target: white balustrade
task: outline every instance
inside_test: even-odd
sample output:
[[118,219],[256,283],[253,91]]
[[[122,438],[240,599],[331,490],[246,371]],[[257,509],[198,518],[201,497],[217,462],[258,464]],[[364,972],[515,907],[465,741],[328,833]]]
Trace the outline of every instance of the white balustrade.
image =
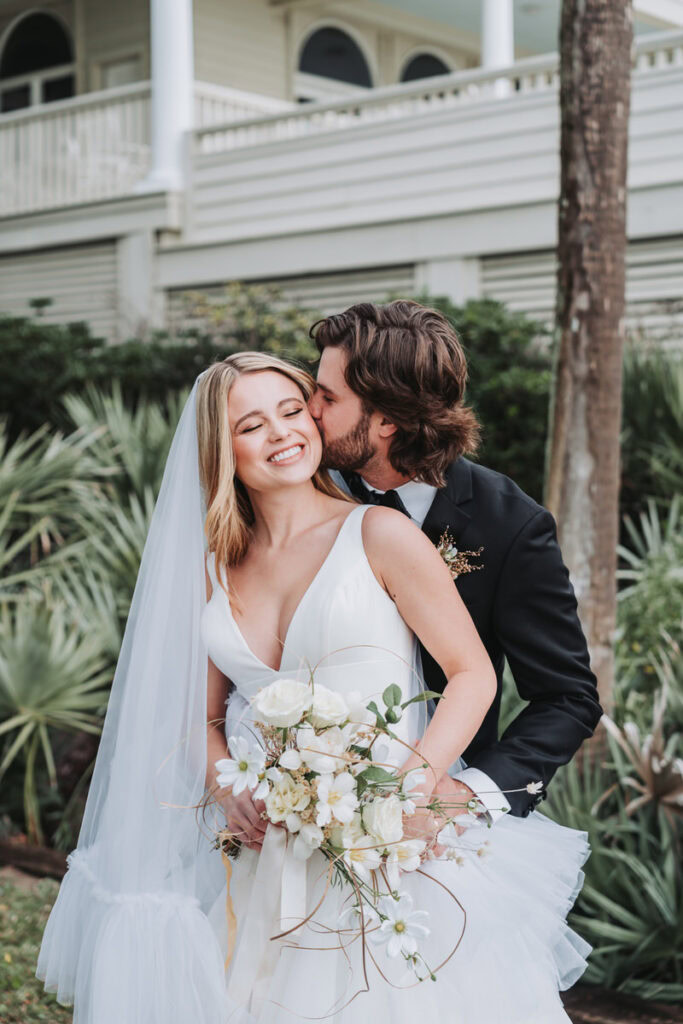
[[148,82],[135,84],[30,108],[0,117],[0,216],[109,198],[130,193],[149,168],[149,113],[150,91]]
[[[195,129],[195,151],[203,155],[229,151],[397,119],[441,112],[451,107],[480,102],[514,103],[519,95],[557,89],[559,82],[559,59],[556,52],[519,61],[506,68],[477,68],[395,86],[375,89],[331,102],[307,104],[287,113],[255,115],[236,124],[227,117],[223,123]],[[657,33],[640,38],[634,43],[633,60],[636,75],[683,65],[683,31]],[[501,88],[500,82],[507,83],[507,88]]]
[[[150,170],[150,83],[143,82],[0,115],[0,216],[130,195]],[[400,85],[364,91],[334,102],[298,105],[259,95],[200,82],[195,82],[193,152],[204,156],[349,129],[426,116],[440,116],[465,104],[514,104],[519,97],[556,89],[559,77],[557,53],[521,60],[506,68],[477,68]],[[634,45],[635,78],[683,66],[683,31],[652,34],[638,39]],[[500,79],[508,81],[508,95],[498,97]]]
[[[143,82],[0,115],[0,216],[130,195],[150,170],[150,82]],[[241,120],[293,108],[294,104],[233,89],[197,82],[195,86],[194,124],[207,127],[219,121],[235,123]]]

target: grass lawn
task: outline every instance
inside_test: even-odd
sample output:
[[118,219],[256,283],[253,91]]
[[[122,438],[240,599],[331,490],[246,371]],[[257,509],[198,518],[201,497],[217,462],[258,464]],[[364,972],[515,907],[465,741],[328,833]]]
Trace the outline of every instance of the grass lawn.
[[53,995],[45,993],[41,982],[35,978],[35,968],[43,929],[60,885],[49,879],[16,881],[4,871],[0,875],[0,1021],[4,1024],[33,1024],[38,1021],[53,1024],[67,1024],[72,1021],[72,1010],[60,1006]]

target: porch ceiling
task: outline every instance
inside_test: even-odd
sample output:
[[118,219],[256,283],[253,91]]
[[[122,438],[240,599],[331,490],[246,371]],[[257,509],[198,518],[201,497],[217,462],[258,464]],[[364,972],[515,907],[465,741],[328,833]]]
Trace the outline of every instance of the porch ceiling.
[[[557,49],[557,41],[561,0],[513,0],[515,43],[516,48],[520,53],[531,55],[550,52]],[[381,0],[377,6],[388,7],[438,23],[445,24],[476,37],[480,33],[481,0],[401,0]],[[634,0],[636,34],[683,26],[683,0]]]

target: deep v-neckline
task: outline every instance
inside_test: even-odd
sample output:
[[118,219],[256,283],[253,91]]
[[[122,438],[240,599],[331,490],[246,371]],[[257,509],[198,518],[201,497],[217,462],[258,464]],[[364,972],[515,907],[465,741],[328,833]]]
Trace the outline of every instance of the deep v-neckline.
[[303,604],[321,575],[337,546],[348,522],[362,506],[358,506],[348,513],[341,525],[330,548],[297,604],[291,617],[283,640],[281,642],[281,656],[279,666],[275,668],[263,661],[253,650],[248,643],[232,612],[229,600],[227,603],[230,619],[240,641],[252,657],[262,666],[272,673],[278,674],[282,668],[288,640],[293,626]]

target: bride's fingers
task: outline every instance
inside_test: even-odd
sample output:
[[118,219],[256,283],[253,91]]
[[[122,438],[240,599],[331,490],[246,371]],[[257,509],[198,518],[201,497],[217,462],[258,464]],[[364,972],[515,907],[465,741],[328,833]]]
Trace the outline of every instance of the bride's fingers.
[[256,832],[250,822],[244,816],[236,816],[231,819],[229,827],[233,835],[244,845],[251,849],[260,850],[262,842],[262,836]]
[[261,816],[261,810],[265,809],[265,805],[262,801],[254,802],[249,793],[244,792],[237,798],[237,805],[240,815],[255,829],[260,832],[265,832],[267,824]]

